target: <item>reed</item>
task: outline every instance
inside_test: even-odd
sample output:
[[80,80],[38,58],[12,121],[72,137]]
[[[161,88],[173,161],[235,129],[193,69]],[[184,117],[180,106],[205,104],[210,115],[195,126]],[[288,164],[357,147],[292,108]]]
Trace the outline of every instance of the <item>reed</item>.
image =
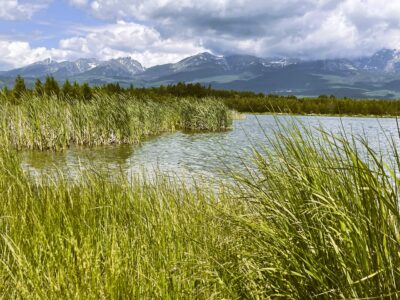
[[298,124],[292,124],[277,131],[264,150],[255,151],[254,158],[257,168],[254,172],[235,175],[230,183],[220,183],[218,192],[206,181],[187,186],[183,181],[159,175],[153,181],[99,173],[88,169],[77,180],[31,178],[21,170],[18,154],[1,135],[0,162],[0,298],[93,299],[102,298],[169,299],[263,299],[267,298],[320,299],[398,298],[400,289],[400,221],[398,179],[400,161],[395,142],[390,156],[394,159],[389,164],[363,140],[344,135],[336,136],[322,130],[317,134]]
[[232,114],[227,113],[225,105],[219,100],[211,98],[206,101],[203,99],[198,100],[194,98],[192,99],[186,99],[179,102],[180,110],[180,124],[182,129],[196,131],[217,131],[226,130],[231,127],[232,119]]
[[233,216],[234,223],[238,225],[241,244],[246,246],[239,253],[245,263],[240,283],[245,292],[255,297],[281,297],[297,299],[317,298],[372,299],[400,298],[400,235],[399,184],[400,160],[397,140],[387,137],[392,145],[390,159],[370,147],[367,140],[343,133],[336,137],[322,129],[318,133],[298,124],[282,125],[270,142],[272,146],[254,153],[258,171],[256,176],[246,176],[239,179],[241,188],[238,192],[247,204],[246,212],[243,217]]
[[142,141],[145,137],[178,130],[188,130],[211,131],[226,130],[231,124],[230,112],[221,102],[211,98],[206,98],[199,100],[184,100],[172,99],[168,102],[162,103],[155,102],[150,99],[137,99],[133,97],[118,95],[110,96],[106,94],[97,93],[90,101],[75,101],[66,99],[62,100],[54,96],[43,96],[39,97],[26,94],[16,104],[5,100],[0,107],[0,134],[8,139],[13,146],[18,149],[24,148],[44,150],[48,149],[55,150],[63,149],[72,145],[82,145],[91,146],[111,144],[136,143]]
[[60,179],[55,182],[50,179],[30,179],[20,169],[17,156],[13,151],[0,149],[0,297],[10,299],[27,298],[63,299],[67,298],[82,299],[114,298],[155,299],[219,298],[230,294],[228,286],[220,279],[218,257],[223,257],[222,245],[229,232],[219,226],[213,210],[225,206],[206,187],[194,190],[177,181],[160,176],[153,182],[126,178],[88,172],[75,182]]

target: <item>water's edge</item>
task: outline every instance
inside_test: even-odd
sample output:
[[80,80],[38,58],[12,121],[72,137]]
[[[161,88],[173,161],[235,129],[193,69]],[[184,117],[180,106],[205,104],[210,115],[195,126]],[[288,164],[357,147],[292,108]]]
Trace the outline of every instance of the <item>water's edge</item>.
[[259,115],[247,114],[245,119],[235,120],[231,131],[215,133],[196,133],[182,132],[166,133],[156,137],[149,138],[138,145],[117,145],[93,147],[89,148],[81,147],[72,147],[61,152],[22,151],[21,155],[23,169],[34,175],[60,173],[72,176],[80,169],[89,167],[95,169],[102,169],[112,171],[122,171],[131,175],[137,173],[156,171],[175,174],[181,176],[190,176],[218,177],[223,173],[233,170],[238,171],[244,168],[242,164],[251,164],[251,148],[255,146],[268,145],[266,136],[271,136],[278,126],[297,120],[306,126],[313,128],[322,126],[334,133],[343,130],[348,133],[365,136],[373,147],[380,151],[384,151],[387,144],[386,136],[398,136],[395,118],[372,118],[316,116]]

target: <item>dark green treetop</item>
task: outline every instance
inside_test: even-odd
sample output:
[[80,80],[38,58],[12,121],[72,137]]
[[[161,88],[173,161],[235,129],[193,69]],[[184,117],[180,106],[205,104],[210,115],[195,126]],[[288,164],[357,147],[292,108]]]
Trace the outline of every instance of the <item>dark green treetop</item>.
[[43,94],[43,85],[40,79],[38,79],[35,81],[34,90],[34,94],[38,96],[42,96]]
[[24,79],[19,75],[18,75],[15,80],[13,91],[13,93],[14,97],[18,99],[19,98],[23,95],[22,94],[26,92],[26,87]]
[[60,92],[60,88],[57,81],[55,80],[53,76],[47,76],[46,79],[44,86],[44,93],[47,95],[54,95],[59,96]]

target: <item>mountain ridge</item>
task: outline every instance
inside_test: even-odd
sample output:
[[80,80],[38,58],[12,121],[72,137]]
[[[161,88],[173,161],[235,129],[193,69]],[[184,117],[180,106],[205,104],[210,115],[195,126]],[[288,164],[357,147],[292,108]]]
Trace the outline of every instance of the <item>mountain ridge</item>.
[[250,90],[256,92],[315,96],[319,94],[333,94],[338,96],[359,97],[395,98],[400,96],[400,84],[398,88],[396,83],[400,81],[400,51],[393,49],[383,49],[370,56],[352,59],[303,60],[283,57],[272,57],[262,58],[250,55],[237,54],[224,56],[217,56],[207,52],[201,53],[185,58],[178,62],[166,64],[145,68],[140,62],[129,57],[123,57],[103,61],[93,58],[83,58],[72,61],[57,62],[52,59],[48,59],[19,68],[0,73],[0,84],[9,86],[12,82],[11,78],[20,75],[30,80],[34,78],[43,78],[48,75],[54,76],[57,80],[62,81],[67,79],[88,82],[92,84],[102,84],[110,82],[120,82],[123,86],[132,84],[146,87],[173,84],[183,81],[189,83],[197,82],[222,89]]

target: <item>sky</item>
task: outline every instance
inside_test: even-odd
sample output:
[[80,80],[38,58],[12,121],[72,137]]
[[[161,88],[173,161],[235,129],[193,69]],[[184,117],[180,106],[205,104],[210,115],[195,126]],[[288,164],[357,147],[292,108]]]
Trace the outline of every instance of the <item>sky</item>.
[[48,58],[60,61],[94,57],[102,60],[130,56],[142,63],[146,67],[165,63],[176,62],[188,56],[207,51],[217,55],[238,54],[247,54],[262,57],[281,56],[305,59],[317,59],[367,56],[383,48],[400,49],[400,1],[396,0],[95,0],[0,0],[0,71],[22,66]]

